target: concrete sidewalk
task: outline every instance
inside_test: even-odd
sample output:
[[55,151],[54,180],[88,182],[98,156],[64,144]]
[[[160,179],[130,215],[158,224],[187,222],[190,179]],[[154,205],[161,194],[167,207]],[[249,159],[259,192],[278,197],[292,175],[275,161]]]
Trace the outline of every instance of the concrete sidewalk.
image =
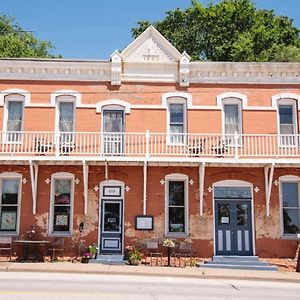
[[58,262],[52,263],[48,262],[42,263],[20,263],[0,262],[0,272],[40,272],[63,273],[99,274],[114,275],[145,276],[183,277],[197,278],[202,279],[224,279],[247,280],[276,281],[296,282],[300,284],[300,273],[292,272],[283,272],[279,271],[275,272],[269,271],[253,271],[222,269],[207,269],[195,267],[175,268],[177,267],[160,267],[140,266],[120,265],[98,264],[87,264],[64,262]]

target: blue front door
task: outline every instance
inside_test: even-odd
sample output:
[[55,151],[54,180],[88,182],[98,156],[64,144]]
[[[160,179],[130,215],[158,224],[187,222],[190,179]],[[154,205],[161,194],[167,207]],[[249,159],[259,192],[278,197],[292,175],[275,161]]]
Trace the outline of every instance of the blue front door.
[[240,199],[236,198],[241,192],[241,190],[231,193],[229,191],[225,191],[226,197],[219,199],[215,197],[215,251],[216,255],[234,255],[249,256],[253,255],[252,232],[251,199]]

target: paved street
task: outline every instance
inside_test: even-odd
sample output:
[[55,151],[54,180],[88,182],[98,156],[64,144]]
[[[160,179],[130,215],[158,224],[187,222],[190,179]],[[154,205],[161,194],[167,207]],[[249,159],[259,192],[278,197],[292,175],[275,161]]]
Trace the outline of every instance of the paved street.
[[131,300],[140,299],[144,300],[153,299],[235,299],[287,299],[291,300],[295,299],[300,300],[300,285],[296,283],[275,282],[224,280],[206,279],[197,279],[162,277],[126,276],[109,275],[83,274],[43,273],[0,272],[0,299],[19,299],[17,300],[27,299],[33,300],[42,299],[50,300],[76,299],[122,299]]

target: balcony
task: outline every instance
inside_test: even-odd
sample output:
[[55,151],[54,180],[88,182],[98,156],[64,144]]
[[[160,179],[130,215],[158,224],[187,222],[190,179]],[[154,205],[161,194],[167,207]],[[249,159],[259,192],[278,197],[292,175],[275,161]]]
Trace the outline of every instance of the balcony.
[[221,161],[227,159],[236,160],[281,159],[300,159],[300,135],[267,135],[245,134],[240,135],[202,134],[179,134],[151,133],[147,131],[146,133],[113,133],[83,132],[62,133],[48,132],[0,132],[0,156],[4,159],[16,160],[20,159],[51,160],[59,160],[84,159],[98,160],[111,159],[116,161],[155,160],[174,161],[178,160],[191,161],[203,161],[208,160]]

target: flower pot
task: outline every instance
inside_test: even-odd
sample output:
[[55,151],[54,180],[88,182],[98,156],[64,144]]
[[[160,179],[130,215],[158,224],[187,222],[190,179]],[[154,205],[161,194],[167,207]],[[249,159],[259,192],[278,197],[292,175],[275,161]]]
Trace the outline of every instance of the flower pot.
[[136,266],[140,265],[141,261],[142,260],[136,259],[131,259],[129,260],[131,265],[135,265]]
[[82,263],[89,263],[89,259],[91,258],[86,257],[82,257],[81,262]]

